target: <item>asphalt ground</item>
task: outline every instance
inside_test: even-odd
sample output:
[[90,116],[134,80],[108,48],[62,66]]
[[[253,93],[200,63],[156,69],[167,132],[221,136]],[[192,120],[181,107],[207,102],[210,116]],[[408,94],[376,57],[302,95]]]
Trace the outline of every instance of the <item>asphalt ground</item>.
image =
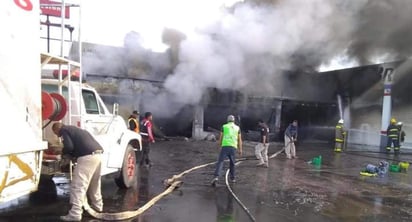
[[[383,177],[372,177],[362,176],[358,173],[369,163],[377,165],[380,160],[386,160],[390,163],[400,161],[412,161],[410,153],[397,156],[355,149],[341,153],[334,153],[331,146],[326,144],[298,144],[297,149],[298,158],[289,160],[282,154],[270,160],[269,168],[256,167],[257,160],[253,158],[255,142],[245,142],[243,155],[251,159],[242,162],[236,168],[237,183],[231,185],[233,190],[257,221],[410,221],[412,217],[411,173],[389,173]],[[208,141],[159,141],[153,145],[150,155],[154,165],[149,169],[145,168],[138,169],[140,176],[135,186],[127,190],[118,189],[113,181],[114,175],[102,177],[102,188],[105,212],[114,212],[137,209],[165,189],[162,181],[194,166],[206,163],[216,161],[219,150],[217,143]],[[162,199],[142,215],[126,221],[152,222],[219,221],[251,221],[251,219],[229,193],[224,182],[223,173],[217,187],[210,186],[210,182],[213,177],[214,166],[209,166],[192,172],[182,178],[183,185],[168,196]],[[69,184],[65,178],[56,177],[53,184],[48,184],[51,193],[55,187],[58,198],[49,198],[50,193],[39,194],[21,198],[0,207],[0,221],[58,221],[58,217],[67,213]],[[318,166],[308,163],[312,158],[322,155],[322,164]],[[282,144],[270,144],[269,153],[273,153],[281,149]],[[82,221],[98,221],[85,214]],[[227,169],[227,163],[223,169]]]

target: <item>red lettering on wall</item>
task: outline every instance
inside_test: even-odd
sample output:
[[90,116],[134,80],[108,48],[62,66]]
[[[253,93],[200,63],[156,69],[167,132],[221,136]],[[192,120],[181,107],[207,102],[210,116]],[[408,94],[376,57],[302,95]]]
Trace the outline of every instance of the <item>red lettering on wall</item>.
[[31,1],[29,0],[14,0],[15,4],[21,8],[27,11],[31,11],[33,9],[33,5]]

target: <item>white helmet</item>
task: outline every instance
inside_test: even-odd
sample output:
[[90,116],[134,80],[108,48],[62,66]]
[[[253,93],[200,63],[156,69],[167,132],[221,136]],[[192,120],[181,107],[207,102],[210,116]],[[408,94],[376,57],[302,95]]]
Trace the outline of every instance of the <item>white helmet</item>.
[[227,120],[229,122],[234,122],[235,121],[235,117],[232,115],[228,115]]
[[342,120],[341,118],[338,122],[338,123],[343,124],[344,122],[343,118]]
[[402,126],[404,124],[402,122],[398,122],[397,124],[398,126]]

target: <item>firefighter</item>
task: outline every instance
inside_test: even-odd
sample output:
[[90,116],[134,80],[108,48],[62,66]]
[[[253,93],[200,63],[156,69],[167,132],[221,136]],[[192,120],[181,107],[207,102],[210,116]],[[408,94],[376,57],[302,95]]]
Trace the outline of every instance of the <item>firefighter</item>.
[[129,128],[129,129],[137,133],[140,133],[139,120],[139,115],[140,115],[138,111],[137,112],[136,110],[132,112],[132,116],[131,114],[128,120]]
[[395,125],[397,124],[397,122],[395,118],[393,118],[390,120],[390,124],[387,129],[387,145],[386,150],[388,154],[391,150],[392,146],[393,143],[395,155],[396,154],[398,154],[400,149],[399,142],[399,126]]
[[346,131],[343,124],[344,124],[344,120],[342,119],[340,119],[337,124],[335,130],[335,147],[334,151],[337,152],[341,152],[343,148],[343,146],[345,142]]

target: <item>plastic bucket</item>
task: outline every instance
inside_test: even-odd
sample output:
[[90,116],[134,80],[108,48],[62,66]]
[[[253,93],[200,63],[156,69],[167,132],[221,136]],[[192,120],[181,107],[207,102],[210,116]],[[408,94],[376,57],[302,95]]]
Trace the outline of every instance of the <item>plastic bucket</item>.
[[317,156],[319,157],[314,157],[312,160],[312,164],[317,165],[321,165],[322,163],[322,156]]
[[409,167],[409,163],[407,162],[400,162],[399,165],[400,171],[405,171],[406,172],[407,171]]
[[392,172],[400,172],[400,168],[399,165],[391,164],[389,170]]

